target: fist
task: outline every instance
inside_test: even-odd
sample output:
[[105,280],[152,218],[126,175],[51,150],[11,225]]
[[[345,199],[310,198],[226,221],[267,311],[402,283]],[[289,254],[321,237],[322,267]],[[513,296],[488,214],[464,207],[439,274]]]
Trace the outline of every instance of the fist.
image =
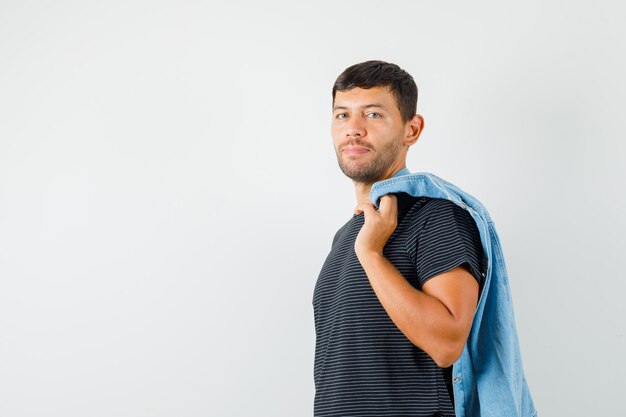
[[383,249],[389,238],[397,226],[397,197],[392,194],[382,196],[378,210],[369,202],[360,204],[356,207],[355,214],[364,213],[364,224],[356,238],[355,245],[355,251],[359,259],[369,253],[377,253],[382,254]]

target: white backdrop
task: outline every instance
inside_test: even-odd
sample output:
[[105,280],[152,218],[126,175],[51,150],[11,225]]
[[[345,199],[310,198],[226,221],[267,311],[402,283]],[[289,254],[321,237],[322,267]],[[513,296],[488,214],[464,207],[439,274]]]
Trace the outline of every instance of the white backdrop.
[[312,292],[335,231],[351,216],[356,202],[351,182],[338,170],[330,136],[331,86],[346,66],[372,58],[395,62],[414,76],[419,88],[418,112],[425,117],[425,130],[408,157],[408,169],[436,173],[478,197],[488,208],[500,233],[510,276],[526,374],[541,417],[620,414],[626,346],[624,283],[626,149],[624,129],[626,52],[625,6],[619,1],[430,2],[318,1],[313,2],[107,1],[0,1],[0,413],[3,417],[198,416],[312,416],[314,334]]

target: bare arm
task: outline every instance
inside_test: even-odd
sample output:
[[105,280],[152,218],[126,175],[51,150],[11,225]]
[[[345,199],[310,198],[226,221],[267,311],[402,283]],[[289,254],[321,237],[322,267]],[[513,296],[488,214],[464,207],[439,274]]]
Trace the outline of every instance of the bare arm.
[[458,267],[427,280],[421,291],[413,287],[389,261],[382,254],[383,247],[396,226],[397,220],[397,203],[395,195],[386,195],[381,200],[380,211],[376,211],[371,205],[359,205],[358,209],[365,211],[365,223],[355,243],[355,251],[375,293],[391,319],[402,333],[414,344],[424,351],[441,367],[447,367],[453,364],[461,354],[470,331],[478,296],[478,283],[465,267]]

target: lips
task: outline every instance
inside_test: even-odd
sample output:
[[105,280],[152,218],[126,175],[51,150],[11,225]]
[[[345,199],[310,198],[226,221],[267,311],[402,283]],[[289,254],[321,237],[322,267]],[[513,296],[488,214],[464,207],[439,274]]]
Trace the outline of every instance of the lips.
[[342,150],[343,153],[349,155],[360,155],[369,152],[369,149],[366,148],[361,146],[345,146]]

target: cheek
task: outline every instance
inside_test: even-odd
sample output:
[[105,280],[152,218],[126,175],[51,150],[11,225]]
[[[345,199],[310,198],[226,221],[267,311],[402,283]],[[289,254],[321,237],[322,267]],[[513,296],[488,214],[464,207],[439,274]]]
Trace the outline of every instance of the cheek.
[[332,140],[335,146],[336,147],[340,142],[342,135],[341,137],[341,133],[338,128],[332,127],[331,130],[331,134]]

